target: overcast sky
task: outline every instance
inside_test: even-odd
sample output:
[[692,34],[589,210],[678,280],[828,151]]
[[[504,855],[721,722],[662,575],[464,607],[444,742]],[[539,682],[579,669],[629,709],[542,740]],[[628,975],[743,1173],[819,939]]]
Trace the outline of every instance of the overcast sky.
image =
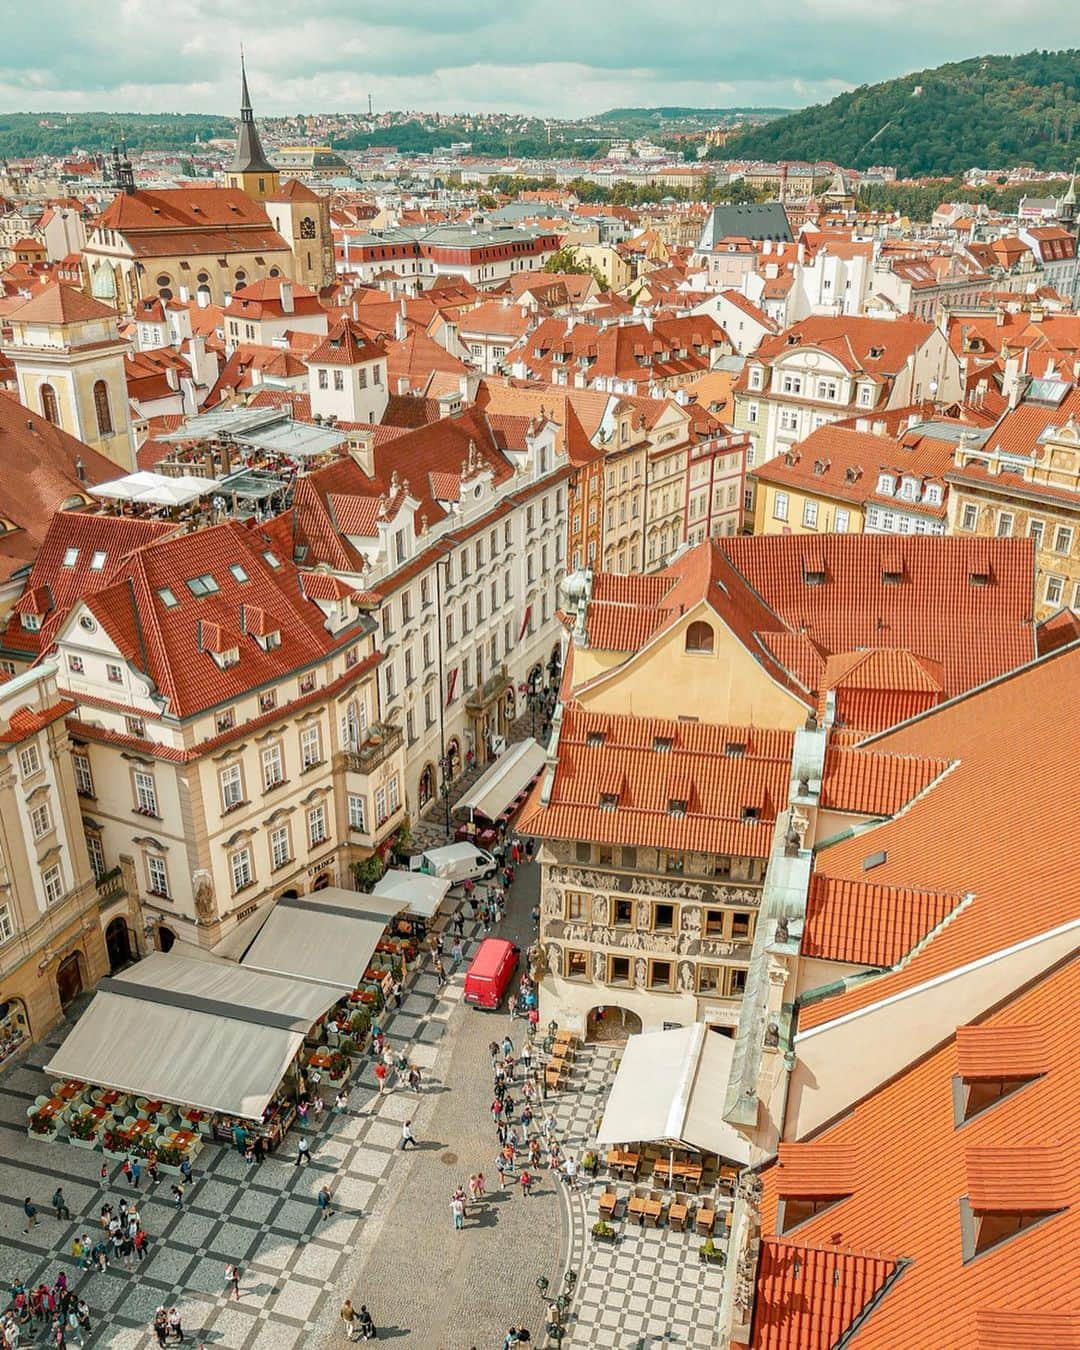
[[576,116],[625,105],[771,105],[794,107],[826,99],[847,88],[972,55],[1080,46],[1080,0],[982,0],[978,6],[930,0],[638,0],[317,0],[287,5],[275,0],[192,0],[166,5],[157,0],[45,0],[17,5],[10,0],[0,8],[0,111],[102,110],[235,112],[239,46],[244,43],[255,110],[261,115],[362,109],[370,91],[377,110],[410,108],[449,111],[513,110]]

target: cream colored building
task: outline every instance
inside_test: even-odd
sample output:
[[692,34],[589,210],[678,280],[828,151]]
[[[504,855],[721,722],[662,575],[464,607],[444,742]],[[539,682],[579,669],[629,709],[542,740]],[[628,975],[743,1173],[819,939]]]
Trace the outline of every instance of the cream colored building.
[[111,927],[109,946],[119,954],[131,942],[127,899],[119,875],[107,876],[99,859],[88,854],[65,718],[71,707],[58,690],[56,665],[46,663],[0,682],[0,1064],[30,1040],[45,1036],[77,994],[89,989],[111,968],[105,929],[117,920],[124,937]]
[[57,631],[57,657],[65,690],[78,706],[70,724],[76,747],[76,775],[87,809],[87,829],[107,866],[131,858],[147,925],[163,949],[178,937],[207,947],[272,900],[350,881],[349,866],[387,843],[405,818],[401,730],[380,724],[373,624],[361,615],[352,590],[329,576],[302,576],[255,533],[230,523],[148,545],[131,555],[117,583],[75,604]]
[[124,358],[130,349],[119,335],[115,310],[70,286],[55,284],[9,312],[12,339],[2,350],[15,367],[19,401],[115,463],[123,473],[135,469],[135,441],[130,421]]

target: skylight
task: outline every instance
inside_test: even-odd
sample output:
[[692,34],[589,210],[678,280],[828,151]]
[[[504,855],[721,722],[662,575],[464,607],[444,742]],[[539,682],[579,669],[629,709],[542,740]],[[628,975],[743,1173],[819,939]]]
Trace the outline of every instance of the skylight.
[[164,587],[157,591],[158,597],[167,608],[173,608],[178,606],[179,602],[175,594],[170,588]]
[[79,554],[79,548],[67,548],[64,554],[62,565],[65,567],[75,567]]
[[90,565],[91,570],[99,571],[103,569],[105,564],[107,555],[104,551],[94,551]]
[[276,569],[281,566],[280,560],[277,557],[271,550],[265,550],[262,555],[264,559],[272,568]]
[[230,565],[229,570],[236,581],[243,583],[249,581],[249,577],[244,569],[240,564],[235,563]]
[[203,596],[218,592],[220,588],[211,574],[205,574],[189,579],[186,584],[194,596]]

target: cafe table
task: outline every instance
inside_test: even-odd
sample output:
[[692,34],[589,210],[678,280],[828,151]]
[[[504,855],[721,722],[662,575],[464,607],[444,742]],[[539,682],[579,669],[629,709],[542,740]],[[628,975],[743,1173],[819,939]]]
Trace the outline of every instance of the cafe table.
[[57,1089],[56,1096],[68,1102],[79,1096],[85,1088],[85,1084],[77,1080],[69,1079],[63,1083],[59,1089]]
[[628,1201],[627,1208],[631,1216],[648,1219],[657,1225],[662,1215],[662,1201],[646,1197],[631,1196]]
[[58,1114],[66,1108],[67,1103],[58,1096],[54,1096],[48,1101],[38,1110],[37,1114],[50,1119]]
[[636,1175],[640,1162],[640,1154],[613,1148],[608,1151],[606,1158],[607,1165],[610,1169],[621,1172],[629,1170],[632,1174]]
[[145,1118],[140,1118],[135,1120],[131,1126],[127,1127],[127,1132],[130,1138],[134,1141],[140,1141],[149,1135],[153,1134],[157,1127],[153,1122]]
[[178,1130],[169,1136],[169,1142],[178,1149],[188,1149],[193,1142],[199,1137],[190,1130]]
[[329,1052],[322,1050],[318,1050],[311,1055],[308,1062],[310,1068],[323,1069],[328,1069],[331,1064],[331,1060]]

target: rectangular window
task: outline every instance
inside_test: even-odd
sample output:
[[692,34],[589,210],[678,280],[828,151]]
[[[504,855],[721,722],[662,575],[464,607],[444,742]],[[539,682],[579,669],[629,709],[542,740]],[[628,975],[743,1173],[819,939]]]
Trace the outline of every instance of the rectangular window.
[[614,925],[620,927],[633,927],[634,915],[633,901],[626,899],[616,898],[614,902]]
[[243,803],[242,779],[241,768],[238,763],[227,767],[219,773],[223,813],[228,813]]
[[666,903],[656,903],[653,909],[653,931],[670,932],[674,927],[674,906]]
[[1071,552],[1073,540],[1073,529],[1062,526],[1058,526],[1055,532],[1054,545],[1054,552],[1067,555]]
[[62,873],[59,865],[55,864],[42,871],[42,881],[47,905],[51,905],[57,903],[62,899],[64,891]]
[[125,728],[128,734],[138,738],[145,738],[145,722],[142,717],[130,715],[125,715]]
[[288,825],[283,825],[273,829],[270,834],[270,848],[272,869],[276,870],[287,864],[291,859],[290,839]]
[[69,654],[67,661],[68,668],[71,673],[84,674],[84,664],[82,658],[78,656]]
[[649,979],[649,987],[659,989],[670,989],[672,985],[672,963],[664,959],[650,962]]
[[1045,527],[1043,522],[1039,520],[1031,520],[1029,523],[1029,536],[1032,540],[1036,551],[1040,550],[1043,545]]
[[314,847],[326,841],[327,837],[326,824],[326,808],[322,803],[309,810],[307,817],[309,844]]
[[111,683],[119,684],[123,682],[123,676],[121,667],[113,663],[106,663],[107,680]]
[[81,796],[94,797],[94,787],[89,757],[76,751],[72,756],[74,776],[77,793]]
[[717,995],[723,987],[723,967],[707,965],[698,966],[697,974],[698,978],[698,992],[703,995]]
[[997,520],[996,535],[1000,538],[1004,538],[1011,537],[1013,528],[1013,514],[1005,512],[1000,512]]
[[963,506],[962,518],[961,525],[964,530],[973,531],[976,529],[978,521],[978,509],[976,505],[969,503]]
[[319,390],[326,390],[329,384],[328,375],[328,370],[325,368],[319,368],[317,374]]
[[848,532],[849,526],[849,510],[838,507],[835,514],[835,520],[834,527],[836,533],[844,533]]
[[42,802],[31,809],[30,816],[33,837],[36,841],[49,833],[52,827],[51,814],[47,802]]
[[588,914],[588,896],[580,892],[565,892],[565,909],[567,921],[579,922],[584,921]]
[[733,912],[731,922],[731,938],[737,940],[744,940],[752,937],[753,927],[753,916],[748,912]]
[[146,858],[148,893],[163,898],[170,898],[170,891],[165,860],[160,856],[150,854]]
[[31,744],[24,748],[19,755],[20,770],[23,778],[28,778],[40,771],[41,765],[40,756],[36,744]]
[[136,769],[133,776],[137,811],[141,814],[154,817],[158,817],[158,807],[155,782],[151,774]]
[[388,802],[389,812],[392,816],[400,807],[400,794],[399,779],[396,774],[389,780],[388,787]]
[[1047,604],[1058,605],[1061,603],[1064,590],[1064,579],[1057,576],[1047,576],[1045,595]]
[[609,956],[608,983],[615,985],[630,985],[630,958],[619,956]]
[[250,850],[247,846],[233,852],[230,856],[230,866],[232,889],[234,894],[253,883],[253,874]]
[[803,525],[807,528],[816,528],[818,515],[818,502],[811,500],[805,500],[803,507]]
[[301,732],[300,739],[302,769],[307,770],[321,762],[321,740],[318,726],[306,728]]
[[777,492],[774,497],[773,510],[773,515],[774,519],[782,521],[787,521],[788,517],[788,493]]
[[348,819],[350,828],[366,833],[366,799],[362,796],[354,794],[349,794],[347,799],[348,811]]
[[100,835],[93,832],[86,832],[84,836],[91,867],[95,879],[99,879],[107,872],[104,851]]
[[344,372],[340,369],[335,369],[333,373],[333,387],[336,392],[342,392],[344,389]]
[[375,792],[375,801],[376,823],[377,828],[383,824],[388,817],[386,801],[386,792],[385,787],[378,787]]
[[5,904],[0,906],[0,943],[8,941],[14,934],[14,925],[11,918],[11,914],[9,906]]
[[705,909],[704,932],[706,937],[722,937],[724,932],[725,912],[721,909]]
[[589,968],[588,953],[581,951],[566,951],[566,976],[570,979],[584,980],[589,978]]
[[282,751],[280,744],[275,744],[262,749],[261,758],[264,790],[269,790],[283,781],[284,777]]

